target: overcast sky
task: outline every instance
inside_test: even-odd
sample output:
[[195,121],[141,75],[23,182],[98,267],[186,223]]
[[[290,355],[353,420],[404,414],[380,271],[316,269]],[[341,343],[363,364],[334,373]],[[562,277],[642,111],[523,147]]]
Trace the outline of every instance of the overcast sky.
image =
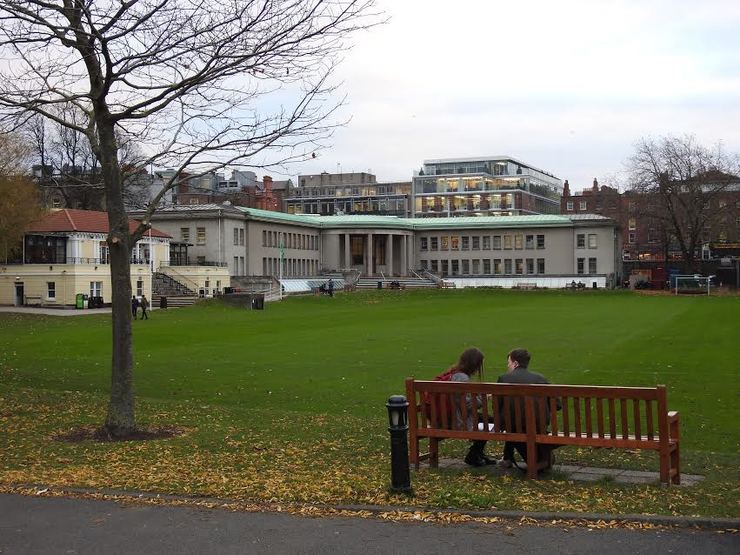
[[692,133],[708,146],[721,140],[729,150],[740,152],[740,1],[707,0],[573,1],[377,0],[390,19],[389,23],[356,36],[354,48],[348,52],[338,74],[348,98],[343,114],[353,119],[333,136],[332,147],[322,151],[316,159],[292,168],[294,174],[371,170],[381,181],[408,180],[425,159],[507,154],[569,180],[573,189],[589,186],[595,176],[603,182],[622,171],[635,143],[640,137]]

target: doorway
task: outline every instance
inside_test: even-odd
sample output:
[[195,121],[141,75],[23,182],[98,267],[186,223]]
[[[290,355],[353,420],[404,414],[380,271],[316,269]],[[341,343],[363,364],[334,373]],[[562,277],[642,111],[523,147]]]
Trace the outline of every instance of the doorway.
[[24,283],[15,283],[15,306],[24,306]]

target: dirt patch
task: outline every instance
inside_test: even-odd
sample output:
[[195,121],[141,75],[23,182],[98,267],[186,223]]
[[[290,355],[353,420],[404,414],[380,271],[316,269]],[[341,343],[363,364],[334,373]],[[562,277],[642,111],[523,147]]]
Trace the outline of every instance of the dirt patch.
[[164,439],[184,435],[185,430],[174,426],[154,426],[150,427],[140,428],[125,436],[112,436],[105,427],[81,427],[58,433],[51,437],[52,440],[62,442],[77,443],[85,441],[108,442],[131,441],[142,441]]

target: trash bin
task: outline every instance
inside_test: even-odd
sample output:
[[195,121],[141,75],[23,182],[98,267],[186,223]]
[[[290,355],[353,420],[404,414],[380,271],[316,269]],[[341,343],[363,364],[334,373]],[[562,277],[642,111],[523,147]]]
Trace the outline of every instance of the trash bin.
[[382,281],[378,281],[377,284],[377,289],[379,289],[379,290],[383,288],[383,283]]
[[75,299],[75,308],[78,309],[83,309],[84,307],[84,295],[79,293],[77,293]]
[[83,308],[86,309],[88,308],[89,301],[89,297],[87,294],[83,294]]
[[595,282],[592,282],[592,287],[593,289],[597,289],[598,287],[597,282],[593,281]]
[[165,296],[160,296],[159,308],[162,309],[166,309],[167,307],[167,297]]
[[251,305],[253,310],[264,310],[264,295],[262,294],[255,294],[252,298],[252,305]]

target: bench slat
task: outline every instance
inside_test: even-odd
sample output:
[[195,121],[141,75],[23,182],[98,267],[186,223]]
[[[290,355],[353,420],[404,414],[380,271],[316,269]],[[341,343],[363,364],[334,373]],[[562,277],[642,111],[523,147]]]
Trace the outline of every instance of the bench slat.
[[557,400],[554,398],[550,398],[550,407],[551,427],[551,431],[554,433],[558,432],[559,428],[558,429],[557,406]]
[[608,399],[609,421],[610,436],[615,438],[616,434],[616,420],[615,403],[615,399]]
[[653,420],[652,407],[653,403],[650,401],[646,401],[645,405],[646,411],[647,438],[651,442],[654,438],[654,425]]
[[640,400],[632,400],[633,407],[634,429],[634,433],[635,437],[639,440],[641,439],[641,421]]
[[563,427],[562,431],[566,434],[569,434],[570,430],[569,413],[569,397],[564,396],[562,399],[562,415]]
[[597,420],[598,437],[603,439],[604,435],[604,421],[603,402],[603,398],[596,398]]
[[574,410],[575,428],[575,435],[579,438],[581,435],[581,414],[580,409],[581,411],[580,398],[575,396],[573,399]]
[[591,398],[585,398],[585,403],[586,431],[587,437],[591,438],[593,437],[592,416],[591,402]]
[[622,437],[625,438],[628,436],[628,424],[627,407],[627,399],[620,399],[620,411],[621,425]]

